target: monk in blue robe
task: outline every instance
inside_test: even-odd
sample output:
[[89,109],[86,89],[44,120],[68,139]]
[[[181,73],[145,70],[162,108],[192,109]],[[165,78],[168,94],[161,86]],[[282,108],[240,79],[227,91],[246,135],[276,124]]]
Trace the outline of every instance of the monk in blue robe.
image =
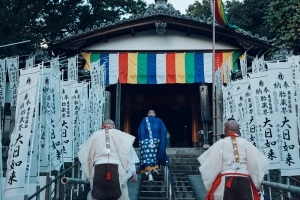
[[157,169],[159,169],[160,165],[165,165],[168,158],[166,155],[166,128],[162,120],[156,117],[154,110],[149,110],[147,115],[142,121],[139,127],[138,132],[138,136],[140,151],[140,166],[139,170],[147,175],[149,181],[154,181],[153,178],[152,173],[156,172],[158,175]]

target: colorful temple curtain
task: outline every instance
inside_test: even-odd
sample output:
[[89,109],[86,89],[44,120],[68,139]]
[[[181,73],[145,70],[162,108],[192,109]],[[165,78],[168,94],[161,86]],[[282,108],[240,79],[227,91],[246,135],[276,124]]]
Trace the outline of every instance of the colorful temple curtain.
[[[124,52],[118,53],[105,53],[103,54],[87,53],[83,56],[86,60],[85,69],[89,70],[90,63],[99,60],[100,60],[99,64],[105,68],[105,84],[115,84],[118,82],[125,84],[172,84],[199,83],[203,82],[210,83],[212,82],[212,53],[192,52],[177,53],[173,52],[167,53],[152,53],[136,52],[134,53]],[[237,60],[242,53],[237,52],[217,52],[215,55],[215,64],[214,69],[217,70],[229,57],[233,61],[230,66],[233,71],[238,70]]]

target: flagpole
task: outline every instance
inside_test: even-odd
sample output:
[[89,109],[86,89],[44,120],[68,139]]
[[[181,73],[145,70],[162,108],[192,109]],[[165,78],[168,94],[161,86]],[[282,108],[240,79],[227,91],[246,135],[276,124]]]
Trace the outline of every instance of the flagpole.
[[217,142],[216,141],[216,137],[215,135],[217,134],[216,129],[216,103],[215,86],[215,69],[214,71],[215,65],[215,12],[216,0],[212,0],[213,2],[213,18],[212,29],[213,27],[212,36],[212,46],[213,50],[212,55],[212,99],[213,107],[212,105],[213,111],[213,118],[212,116],[213,124],[212,130],[213,132],[213,143]]

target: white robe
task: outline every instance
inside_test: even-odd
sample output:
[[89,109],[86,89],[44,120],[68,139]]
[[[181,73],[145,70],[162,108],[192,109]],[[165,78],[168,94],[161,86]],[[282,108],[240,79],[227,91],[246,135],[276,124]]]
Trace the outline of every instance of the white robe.
[[[214,181],[218,175],[222,173],[222,172],[235,171],[234,155],[231,138],[229,137],[225,137],[227,138],[221,139],[212,146],[200,156],[199,155],[198,159],[201,165],[199,168],[203,181],[205,187],[208,192],[212,186]],[[255,186],[259,190],[261,187],[261,182],[266,172],[268,165],[269,165],[268,158],[264,155],[253,145],[244,139],[239,137],[236,140],[238,147],[239,156],[240,160],[240,173],[247,171],[251,178]],[[214,196],[215,200],[223,199],[223,196],[225,184],[225,177],[223,176],[220,184],[215,191]]]
[[130,165],[128,169],[127,176],[128,180],[132,175],[133,174],[131,173],[136,171],[136,167],[135,164],[140,162],[139,158],[138,157],[134,148],[132,146],[130,149]]
[[[113,160],[118,160],[119,168],[118,166],[120,185],[122,191],[122,195],[120,199],[128,199],[127,178],[127,172],[130,165],[130,150],[135,139],[135,137],[131,135],[116,129],[109,129],[110,150],[109,159],[111,164]],[[91,135],[89,139],[84,142],[80,147],[78,154],[79,161],[81,162],[81,167],[86,177],[89,181],[93,181],[93,170],[95,162],[104,161],[104,162],[108,161],[108,156],[106,146],[105,129],[96,132]]]

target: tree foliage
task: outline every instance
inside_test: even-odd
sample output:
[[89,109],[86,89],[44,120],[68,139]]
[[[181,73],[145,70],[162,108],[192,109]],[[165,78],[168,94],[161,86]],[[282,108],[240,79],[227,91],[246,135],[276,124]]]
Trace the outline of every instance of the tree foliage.
[[201,4],[199,1],[195,1],[194,4],[189,5],[188,9],[186,10],[186,14],[189,16],[196,17],[200,17],[202,19],[207,19],[212,17],[211,7],[210,2],[210,0],[203,0]]
[[265,18],[266,22],[270,25],[270,31],[276,34],[277,39],[274,43],[274,47],[275,46],[277,50],[281,45],[285,45],[291,48],[294,54],[300,54],[300,4],[299,0],[273,0],[269,7],[267,14]]
[[146,7],[146,3],[142,0],[66,0],[0,0],[1,5],[0,10],[0,46],[25,40],[31,40],[30,43],[9,46],[4,48],[0,48],[0,56],[27,55],[47,40],[53,40],[58,36],[65,34],[74,32],[77,33],[79,29],[84,31],[87,28],[92,28],[93,24],[99,26],[101,22],[112,21],[120,18],[125,15],[132,14],[136,14],[144,11]]

